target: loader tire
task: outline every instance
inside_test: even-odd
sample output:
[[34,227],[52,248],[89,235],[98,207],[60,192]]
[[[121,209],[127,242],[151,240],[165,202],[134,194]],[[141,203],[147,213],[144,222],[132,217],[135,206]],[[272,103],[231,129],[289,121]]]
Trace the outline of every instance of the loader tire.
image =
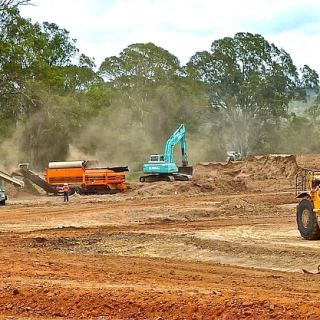
[[308,240],[315,240],[320,239],[320,229],[318,224],[316,215],[313,210],[313,205],[309,200],[305,199],[303,199],[300,203],[297,210],[297,221],[298,229],[302,237]]

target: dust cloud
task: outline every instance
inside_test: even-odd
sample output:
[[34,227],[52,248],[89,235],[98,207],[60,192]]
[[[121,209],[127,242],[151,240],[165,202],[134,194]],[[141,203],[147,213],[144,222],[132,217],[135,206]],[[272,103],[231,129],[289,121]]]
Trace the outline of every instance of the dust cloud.
[[0,164],[0,170],[10,174],[18,169],[18,167],[19,163],[23,162],[27,162],[25,157],[19,145],[19,142],[21,138],[21,133],[19,129],[17,129],[12,138],[4,140],[0,146],[0,155],[1,159]]

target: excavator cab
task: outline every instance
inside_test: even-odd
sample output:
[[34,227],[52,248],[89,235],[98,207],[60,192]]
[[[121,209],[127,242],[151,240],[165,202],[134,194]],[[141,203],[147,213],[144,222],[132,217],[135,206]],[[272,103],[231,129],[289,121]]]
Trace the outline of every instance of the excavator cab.
[[155,154],[157,155],[151,155],[150,158],[149,163],[156,163],[163,162],[165,161],[164,156],[165,155],[161,155]]

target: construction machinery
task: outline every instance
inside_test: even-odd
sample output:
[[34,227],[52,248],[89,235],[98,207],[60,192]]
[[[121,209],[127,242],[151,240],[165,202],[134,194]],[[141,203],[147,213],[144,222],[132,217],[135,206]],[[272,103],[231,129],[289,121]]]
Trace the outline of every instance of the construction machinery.
[[5,204],[8,199],[7,195],[5,194],[5,190],[3,190],[0,186],[0,205],[5,205]]
[[226,161],[240,161],[242,160],[241,153],[240,153],[236,151],[227,151],[227,157]]
[[315,171],[311,170],[303,169],[296,176],[296,198],[301,199],[300,203],[297,207],[297,221],[298,229],[302,237],[308,240],[313,240],[320,239],[320,171]]
[[60,194],[62,191],[62,187],[65,182],[69,183],[70,190],[70,194],[76,193],[83,194],[114,193],[125,190],[128,188],[125,182],[125,171],[128,171],[128,167],[99,167],[97,161],[90,161],[80,160],[78,161],[50,162],[45,170],[44,179],[43,179],[28,169],[29,164],[25,163],[19,165],[21,173],[28,179],[43,189],[48,193]]
[[[2,171],[0,171],[0,180],[4,181],[13,185],[17,187],[24,187],[25,183],[24,182],[21,178],[20,176],[14,173],[11,175],[8,174]],[[19,179],[18,177],[19,176]]]
[[[155,154],[151,155],[148,163],[143,164],[143,173],[147,175],[145,175],[140,177],[140,182],[168,181],[172,181],[176,180],[183,181],[191,180],[193,173],[193,167],[188,165],[186,133],[185,125],[181,124],[180,126],[167,141],[166,144],[164,154]],[[180,142],[181,144],[182,162],[182,166],[178,167],[175,163],[174,158],[174,149],[175,145]]]
[[24,177],[26,181],[29,181],[33,183],[41,188],[49,194],[57,194],[58,192],[56,188],[48,183],[41,177],[40,176],[29,169],[29,163],[20,163],[19,166],[19,174],[20,174]]

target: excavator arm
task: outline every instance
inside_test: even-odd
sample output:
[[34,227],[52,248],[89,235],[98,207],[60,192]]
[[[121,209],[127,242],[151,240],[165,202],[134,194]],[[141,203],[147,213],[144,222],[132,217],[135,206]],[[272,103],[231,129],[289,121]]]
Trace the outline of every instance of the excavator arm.
[[188,165],[187,154],[187,146],[185,134],[186,132],[185,127],[182,123],[180,126],[168,140],[166,144],[164,156],[165,161],[169,163],[174,163],[174,154],[173,150],[176,144],[180,142],[181,144],[182,160],[183,166],[187,166]]

